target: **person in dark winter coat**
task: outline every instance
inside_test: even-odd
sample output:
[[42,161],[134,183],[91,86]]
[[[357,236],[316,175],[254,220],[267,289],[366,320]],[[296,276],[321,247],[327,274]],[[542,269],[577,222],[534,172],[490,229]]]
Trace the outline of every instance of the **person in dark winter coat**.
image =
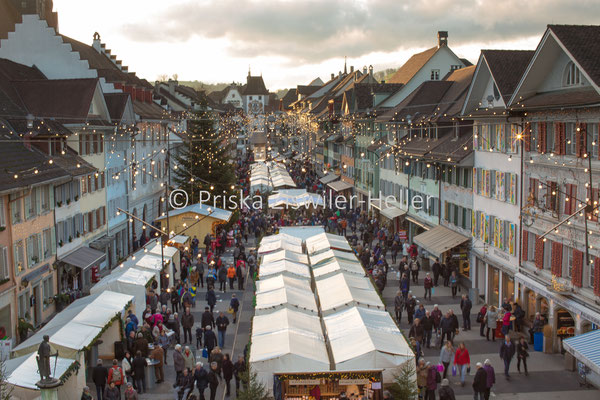
[[439,400],[456,400],[455,395],[453,390],[449,385],[449,380],[447,379],[443,379],[441,383],[441,386],[438,392],[439,398]]
[[519,373],[521,372],[520,365],[522,361],[524,370],[526,376],[528,376],[527,362],[527,358],[529,357],[528,349],[529,349],[526,339],[523,337],[521,337],[518,344],[516,348],[517,358],[517,368]]
[[433,275],[433,282],[434,286],[438,287],[438,283],[439,277],[441,273],[441,265],[438,258],[437,257],[431,268]]
[[142,356],[142,352],[138,351],[132,363],[132,370],[134,379],[136,383],[136,387],[139,395],[146,392],[145,370],[148,364],[147,363],[146,358]]
[[408,293],[408,298],[407,298],[405,303],[408,316],[408,323],[411,324],[413,323],[413,317],[415,310],[416,304],[416,300],[412,295],[411,293]]
[[119,400],[121,399],[121,395],[120,390],[114,383],[115,382],[111,382],[105,389],[103,395],[103,400]]
[[92,380],[96,386],[97,394],[97,399],[101,400],[105,389],[108,377],[108,369],[102,365],[102,360],[99,359],[96,366],[92,369]]
[[485,400],[489,400],[490,397],[491,389],[495,383],[495,371],[491,364],[490,360],[486,358],[483,368],[485,369],[486,373],[487,380],[486,385],[486,390],[484,396]]
[[213,349],[217,346],[217,338],[215,334],[210,325],[205,326],[204,337],[204,347],[207,348],[208,354],[210,354]]
[[510,379],[509,372],[510,364],[513,357],[516,351],[514,343],[510,339],[510,338],[507,334],[500,348],[500,352],[499,354],[500,358],[504,361],[504,372],[506,379]]
[[183,370],[185,367],[185,361],[182,353],[181,346],[180,344],[176,344],[174,352],[173,350],[173,363],[177,378],[178,377],[182,374]]
[[205,310],[201,317],[201,326],[204,327],[209,326],[214,327],[216,326],[214,316],[209,307],[207,307],[209,306],[205,307]]
[[203,367],[203,363],[197,362],[193,373],[195,382],[196,382],[196,386],[199,392],[199,400],[205,400],[204,396],[204,392],[208,386],[208,373]]
[[210,366],[210,370],[208,373],[208,382],[210,390],[210,400],[215,400],[217,390],[219,383],[219,379],[217,373],[217,369],[218,367],[216,362],[211,362]]
[[223,377],[225,381],[226,385],[226,397],[230,396],[230,384],[233,377],[234,367],[233,363],[231,361],[229,354],[225,354],[224,357],[222,364]]
[[435,400],[435,394],[437,387],[437,383],[441,381],[441,378],[436,366],[430,365],[428,370],[427,383],[426,385],[425,400]]
[[240,382],[244,379],[244,375],[246,371],[246,363],[244,359],[244,356],[239,356],[238,361],[234,364],[233,369],[235,381],[236,389],[236,395],[239,390],[240,386]]
[[478,362],[476,365],[476,371],[472,386],[474,391],[474,400],[485,400],[485,392],[487,388],[487,374],[481,363]]
[[[187,307],[184,314],[182,315],[181,320],[181,325],[183,329],[184,333],[184,340],[183,344],[192,343],[192,333],[191,329],[193,328],[194,322],[194,318],[193,313],[192,315],[189,307]],[[189,338],[189,343],[188,341]]]
[[397,323],[401,323],[402,313],[405,307],[405,299],[401,291],[398,291],[396,296],[394,300],[394,306]]
[[209,288],[206,294],[206,300],[210,309],[211,314],[212,313],[216,304],[216,295],[212,286],[209,286]]
[[472,303],[470,299],[469,299],[467,295],[462,295],[462,298],[460,303],[460,307],[462,312],[463,324],[463,330],[467,331],[471,329],[471,326],[470,315],[472,307]]

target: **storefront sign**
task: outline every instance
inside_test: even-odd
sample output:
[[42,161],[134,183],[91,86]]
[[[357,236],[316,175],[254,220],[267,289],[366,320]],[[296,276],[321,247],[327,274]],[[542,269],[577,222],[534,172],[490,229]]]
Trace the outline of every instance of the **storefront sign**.
[[306,379],[304,380],[290,380],[289,379],[288,384],[293,386],[312,385],[319,385],[320,383],[320,379]]
[[507,254],[496,249],[493,249],[493,251],[494,255],[503,259],[506,261],[510,261],[510,257]]
[[455,259],[464,260],[468,259],[468,255],[465,253],[454,253],[451,255],[452,259]]
[[365,385],[369,383],[370,382],[369,379],[340,379],[339,381],[339,385],[343,386],[356,385]]
[[398,234],[400,240],[402,241],[406,241],[407,239],[407,231],[405,230],[398,230],[397,234]]
[[382,389],[382,383],[380,382],[373,382],[371,386],[371,388],[376,390],[377,389]]

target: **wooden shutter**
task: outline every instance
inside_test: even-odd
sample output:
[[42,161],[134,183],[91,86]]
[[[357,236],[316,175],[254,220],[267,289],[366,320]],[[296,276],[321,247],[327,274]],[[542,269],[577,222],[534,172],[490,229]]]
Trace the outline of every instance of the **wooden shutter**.
[[596,257],[594,261],[594,265],[592,266],[594,269],[594,293],[596,296],[600,296],[600,257]]
[[538,152],[542,154],[546,153],[546,137],[547,131],[545,122],[539,122],[538,125]]
[[523,132],[524,150],[530,153],[531,149],[531,124],[532,123],[528,122],[525,125],[524,134]]
[[527,261],[528,255],[528,231],[523,230],[522,233],[522,244],[521,248],[522,252],[522,259],[523,261]]
[[562,151],[563,147],[561,137],[562,137],[561,133],[562,129],[561,127],[562,123],[558,122],[554,122],[554,136],[555,140],[554,147],[554,153],[558,155],[561,155],[565,153]]
[[583,263],[583,253],[577,249],[573,249],[573,256],[572,279],[572,284],[578,287],[582,287]]
[[582,158],[587,152],[587,123],[577,123],[576,130],[576,153],[577,157]]
[[536,235],[535,252],[535,264],[538,269],[543,269],[544,249],[544,243],[542,238]]
[[552,242],[551,266],[552,274],[558,277],[562,277],[562,251],[563,247],[562,243],[558,242]]
[[571,189],[572,184],[566,184],[565,187],[565,195],[564,212],[567,216],[571,214],[571,206],[572,202]]

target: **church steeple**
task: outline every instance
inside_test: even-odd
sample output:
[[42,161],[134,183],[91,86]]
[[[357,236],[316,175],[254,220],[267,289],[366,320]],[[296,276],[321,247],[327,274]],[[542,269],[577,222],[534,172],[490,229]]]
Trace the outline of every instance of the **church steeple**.
[[248,77],[249,79],[251,76],[251,68],[249,64]]
[[347,56],[345,56],[344,61],[344,75],[347,75]]

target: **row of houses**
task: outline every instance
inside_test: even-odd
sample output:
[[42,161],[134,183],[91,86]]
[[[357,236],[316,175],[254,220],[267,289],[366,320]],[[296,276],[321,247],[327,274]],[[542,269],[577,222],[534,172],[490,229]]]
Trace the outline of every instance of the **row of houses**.
[[371,68],[333,73],[330,81],[296,87],[282,99],[291,143],[301,143],[295,151],[306,152],[319,171],[336,173],[339,179],[328,174],[322,180],[331,192],[356,197],[355,205],[372,212],[392,231],[422,247],[426,259],[450,260],[458,266],[463,284],[471,288],[473,298],[498,306],[507,300],[520,301],[530,321],[537,311],[547,317],[552,331],[546,351],[562,351],[562,339],[596,329],[600,323],[600,242],[598,219],[598,179],[600,175],[599,129],[600,119],[600,77],[598,69],[600,26],[549,25],[536,50],[482,50],[476,65],[456,55],[449,46],[447,32],[438,32],[438,45],[414,55],[385,82],[375,80]]
[[[88,45],[59,33],[56,13],[52,13],[52,1],[22,2],[0,0],[0,325],[2,338],[14,344],[21,328],[28,322],[36,328],[50,318],[60,304],[87,292],[93,283],[133,252],[140,242],[150,239],[151,231],[145,227],[166,212],[166,184],[170,168],[169,160],[186,138],[186,116],[195,111],[228,112],[201,93],[176,81],[158,82],[154,86],[131,71],[116,57],[96,33]],[[118,209],[129,210],[133,217],[118,213]]]

